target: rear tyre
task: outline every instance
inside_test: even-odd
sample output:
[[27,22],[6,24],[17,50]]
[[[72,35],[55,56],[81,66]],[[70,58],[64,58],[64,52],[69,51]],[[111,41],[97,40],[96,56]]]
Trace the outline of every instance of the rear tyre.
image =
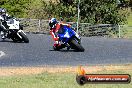
[[86,50],[82,47],[82,45],[78,43],[75,39],[72,39],[70,45],[71,43],[72,48],[73,48],[78,51],[83,52]]
[[22,41],[26,42],[24,43],[29,43],[29,39],[27,37],[23,32],[19,32],[19,34],[22,38]]

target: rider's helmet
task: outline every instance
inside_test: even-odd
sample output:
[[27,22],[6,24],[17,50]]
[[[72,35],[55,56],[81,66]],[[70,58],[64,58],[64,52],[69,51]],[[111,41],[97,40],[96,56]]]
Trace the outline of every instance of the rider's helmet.
[[0,8],[0,15],[6,15],[6,9],[4,8]]
[[49,26],[52,28],[54,28],[57,23],[57,22],[56,18],[51,18],[51,20],[49,20]]

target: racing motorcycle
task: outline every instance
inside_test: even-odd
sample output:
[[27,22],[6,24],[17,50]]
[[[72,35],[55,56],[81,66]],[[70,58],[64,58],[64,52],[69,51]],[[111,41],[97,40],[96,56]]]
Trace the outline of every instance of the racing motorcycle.
[[[68,51],[70,49],[75,49],[77,51],[85,52],[83,51],[85,50],[81,44],[81,39],[79,35],[71,28],[65,25],[64,27],[64,25],[59,29],[58,33],[59,41],[61,41],[66,48],[67,46]],[[58,49],[56,48],[54,47],[54,49]]]
[[3,25],[6,29],[6,31],[4,31],[5,35],[4,33],[5,37],[6,38],[11,39],[15,42],[22,42],[29,43],[29,40],[26,34],[24,33],[23,28],[20,24],[18,20],[16,18],[12,17],[3,22],[4,18],[3,20],[3,17],[0,16],[0,21],[1,19],[0,24]]

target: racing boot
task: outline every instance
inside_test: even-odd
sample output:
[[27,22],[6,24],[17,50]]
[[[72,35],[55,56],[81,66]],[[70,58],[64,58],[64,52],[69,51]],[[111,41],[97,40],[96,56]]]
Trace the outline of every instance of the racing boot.
[[66,47],[65,44],[62,44],[58,47],[61,49]]
[[59,47],[62,45],[58,44],[54,44],[53,47],[53,49],[58,51],[62,48]]

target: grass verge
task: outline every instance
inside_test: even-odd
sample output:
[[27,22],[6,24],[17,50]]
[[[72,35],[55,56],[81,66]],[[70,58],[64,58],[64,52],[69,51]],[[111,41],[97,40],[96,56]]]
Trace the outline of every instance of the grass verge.
[[[64,71],[58,72],[59,70],[58,68],[58,71],[52,72],[44,71],[40,71],[43,73],[31,74],[31,73],[27,75],[28,74],[20,75],[14,75],[4,76],[0,76],[0,88],[132,88],[132,83],[128,84],[87,84],[83,86],[81,86],[77,84],[75,78],[76,80],[76,73],[75,71],[70,72]],[[86,67],[84,68],[86,71],[87,73],[100,74],[128,74],[132,75],[132,68],[131,70],[132,65],[127,65],[125,66],[110,66],[90,67]],[[24,68],[19,68],[21,71],[21,73]],[[92,71],[89,69],[96,69],[96,71],[92,70]],[[13,68],[9,68],[9,72],[11,69],[15,69]],[[68,68],[63,68],[63,70],[67,69]],[[31,71],[33,70],[30,67]],[[18,69],[17,67],[17,71],[19,71]],[[73,69],[75,70],[74,67]],[[87,68],[86,70],[85,68]],[[54,70],[56,70],[55,68]],[[2,69],[1,71],[3,71]]]

